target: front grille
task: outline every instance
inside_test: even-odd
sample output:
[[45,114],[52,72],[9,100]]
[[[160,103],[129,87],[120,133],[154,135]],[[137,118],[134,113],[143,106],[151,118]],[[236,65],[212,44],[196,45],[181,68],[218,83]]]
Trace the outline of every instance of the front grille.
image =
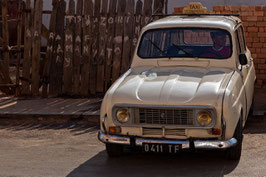
[[168,109],[162,108],[138,108],[136,109],[135,110],[135,123],[138,124],[143,124],[162,125],[193,125],[193,110],[191,109],[184,109],[166,108]]
[[185,136],[185,129],[165,129],[165,135],[168,136],[168,135],[175,136]]
[[143,135],[161,135],[162,137],[163,133],[163,129],[161,128],[143,128]]
[[147,128],[143,127],[142,131],[142,135],[151,135],[155,136],[153,135],[162,136],[184,136],[186,135],[185,130],[186,129],[174,129],[158,128]]

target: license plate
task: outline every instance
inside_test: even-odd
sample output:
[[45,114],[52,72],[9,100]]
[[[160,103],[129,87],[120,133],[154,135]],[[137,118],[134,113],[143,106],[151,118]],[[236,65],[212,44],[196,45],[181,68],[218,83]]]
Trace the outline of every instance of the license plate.
[[144,152],[155,153],[176,153],[180,151],[181,149],[181,145],[175,144],[161,144],[147,143],[143,143],[143,150]]

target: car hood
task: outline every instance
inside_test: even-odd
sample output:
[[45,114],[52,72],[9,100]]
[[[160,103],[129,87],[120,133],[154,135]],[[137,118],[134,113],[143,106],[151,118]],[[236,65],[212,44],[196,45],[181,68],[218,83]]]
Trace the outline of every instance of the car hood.
[[138,104],[161,105],[211,105],[217,107],[218,101],[222,99],[225,88],[229,81],[233,71],[229,69],[219,68],[211,68],[185,67],[140,67],[134,69],[123,79],[116,83],[115,89],[111,89],[111,99],[112,105],[119,104]]

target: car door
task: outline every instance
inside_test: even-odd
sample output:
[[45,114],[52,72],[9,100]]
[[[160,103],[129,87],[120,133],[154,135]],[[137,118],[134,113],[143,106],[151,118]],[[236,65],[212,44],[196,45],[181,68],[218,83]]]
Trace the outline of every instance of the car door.
[[252,103],[253,99],[254,88],[255,76],[255,72],[253,60],[250,52],[247,48],[245,40],[244,32],[243,27],[241,24],[236,31],[239,45],[239,52],[246,55],[247,59],[248,60],[246,65],[242,66],[241,67],[239,62],[238,61],[239,65],[240,71],[242,75],[244,87],[245,88],[246,98],[247,105],[246,114],[247,115]]

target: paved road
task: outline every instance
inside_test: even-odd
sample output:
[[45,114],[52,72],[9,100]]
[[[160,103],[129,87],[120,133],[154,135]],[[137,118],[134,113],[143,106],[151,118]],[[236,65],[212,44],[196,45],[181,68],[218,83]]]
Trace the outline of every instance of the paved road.
[[97,127],[89,126],[83,126],[71,123],[60,126],[47,126],[34,123],[21,122],[16,124],[0,125],[0,177],[26,177],[49,176],[58,177],[62,176],[75,177],[81,177],[85,176],[92,177],[119,177],[132,176],[136,177],[141,176],[153,177],[162,176],[211,176],[215,177],[224,176],[248,176],[257,177],[266,176],[266,117],[253,119],[249,121],[245,130],[243,146],[243,153],[240,161],[236,162],[228,161],[224,159],[224,153],[220,152],[212,152],[184,153],[173,156],[154,155],[142,154],[129,154],[119,158],[113,159],[108,158],[104,149],[104,145],[97,141]]

